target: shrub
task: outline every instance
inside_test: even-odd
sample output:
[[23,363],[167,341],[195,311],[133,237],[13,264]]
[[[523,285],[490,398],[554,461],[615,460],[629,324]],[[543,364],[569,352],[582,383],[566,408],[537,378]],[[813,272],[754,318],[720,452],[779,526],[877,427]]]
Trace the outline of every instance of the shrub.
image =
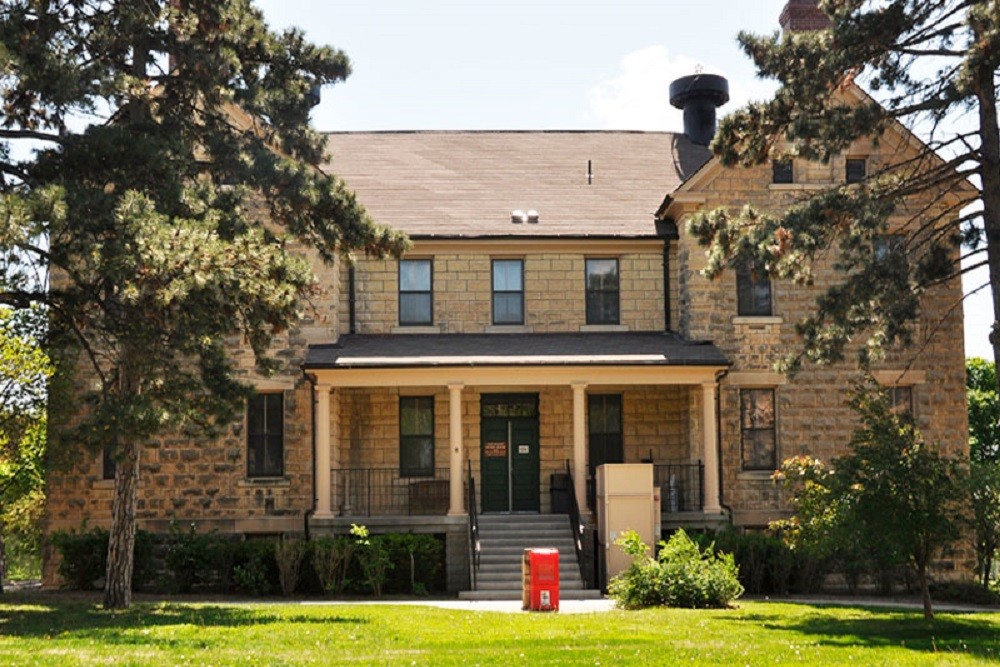
[[299,579],[300,567],[305,553],[306,543],[299,540],[283,540],[274,544],[274,555],[278,571],[279,581],[282,593],[289,597],[293,595]]
[[277,564],[275,557],[275,539],[253,539],[245,541],[232,543],[232,583],[237,591],[254,596],[263,596],[280,586]]
[[630,609],[661,605],[692,608],[724,608],[744,592],[738,578],[738,569],[731,554],[714,554],[711,548],[701,549],[683,530],[679,530],[666,542],[661,542],[658,556],[655,560],[646,555],[646,546],[634,531],[628,531],[616,541],[633,560],[629,568],[609,582],[609,594],[619,607]]
[[438,574],[441,570],[443,550],[441,542],[432,535],[405,533],[389,533],[381,536],[392,566],[389,571],[385,585],[386,592],[424,594],[436,585]]
[[[58,571],[65,580],[68,587],[83,590],[89,590],[101,587],[106,574],[108,542],[109,536],[108,531],[100,528],[96,528],[83,532],[53,532],[52,539],[53,544],[60,554],[61,560]],[[155,539],[151,533],[137,529],[133,553],[133,588],[140,588],[150,581],[155,570],[153,559]]]
[[715,533],[709,532],[694,536],[695,541],[703,548],[713,545],[716,553],[731,553],[738,567],[740,582],[747,593],[754,595],[783,595],[789,592],[808,593],[818,590],[827,572],[827,562],[811,553],[805,548],[792,548],[778,536],[769,533],[755,532],[742,533],[729,529]]
[[194,523],[190,524],[187,531],[181,530],[176,523],[171,523],[170,538],[164,559],[166,571],[171,580],[173,590],[182,593],[189,593],[198,584],[205,584],[211,581],[216,571],[214,559],[213,547],[220,538],[213,532],[200,534],[196,532]]
[[330,594],[340,594],[344,589],[347,579],[348,568],[354,548],[354,542],[348,537],[324,537],[313,541],[313,566],[323,592]]
[[384,584],[389,570],[393,568],[393,564],[390,560],[384,537],[370,535],[367,527],[352,524],[351,534],[357,538],[356,547],[357,558],[365,579],[373,594],[377,597],[381,597]]

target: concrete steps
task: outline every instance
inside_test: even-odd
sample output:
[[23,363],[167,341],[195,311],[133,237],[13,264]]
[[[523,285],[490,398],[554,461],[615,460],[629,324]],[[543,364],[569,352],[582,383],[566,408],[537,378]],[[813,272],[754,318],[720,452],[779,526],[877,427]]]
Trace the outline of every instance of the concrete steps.
[[526,548],[554,548],[559,550],[560,598],[567,600],[598,599],[602,597],[600,591],[586,589],[579,571],[572,532],[567,515],[488,515],[479,516],[480,566],[476,579],[476,590],[459,592],[459,598],[469,600],[520,600],[522,596],[522,559]]

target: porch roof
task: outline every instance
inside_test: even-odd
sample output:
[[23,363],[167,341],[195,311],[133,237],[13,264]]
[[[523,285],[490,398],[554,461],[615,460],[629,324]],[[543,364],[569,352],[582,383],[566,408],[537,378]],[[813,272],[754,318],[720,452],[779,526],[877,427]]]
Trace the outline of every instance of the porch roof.
[[671,366],[727,367],[730,363],[719,349],[708,341],[687,341],[676,334],[660,332],[588,332],[583,333],[509,334],[432,334],[344,335],[337,344],[310,345],[304,366],[304,370],[383,368],[425,368],[505,366]]

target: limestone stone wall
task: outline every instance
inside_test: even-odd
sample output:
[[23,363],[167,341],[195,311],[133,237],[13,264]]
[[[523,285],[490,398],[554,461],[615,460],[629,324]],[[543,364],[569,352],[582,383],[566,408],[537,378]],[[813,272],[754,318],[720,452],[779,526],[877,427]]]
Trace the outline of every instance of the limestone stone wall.
[[[521,255],[456,252],[428,254],[420,252],[420,244],[415,245],[408,258],[433,258],[433,328],[443,333],[481,333],[492,330],[491,293],[491,258],[522,258],[524,262],[524,327],[535,333],[576,332],[586,324],[585,301],[585,258],[590,257],[617,257],[619,261],[621,324],[633,331],[664,330],[663,259],[661,242],[652,242],[648,252],[621,253],[596,251],[592,254],[532,251],[529,244]],[[424,327],[398,327],[398,265],[396,261],[365,258],[357,260],[355,270],[356,334],[383,334],[424,329]],[[348,291],[344,289],[341,296],[341,312],[348,313]],[[346,318],[341,318],[341,333],[347,333],[349,324]],[[347,286],[347,267],[342,270],[341,284]]]
[[[239,336],[227,341],[240,379],[256,387],[261,392],[282,393],[284,409],[284,475],[273,478],[248,478],[247,473],[247,449],[245,415],[224,429],[218,439],[171,433],[145,443],[141,452],[137,516],[140,528],[166,533],[172,521],[237,533],[302,533],[306,513],[313,505],[312,389],[300,368],[309,344],[330,342],[337,331],[339,268],[314,261],[317,284],[299,325],[275,337],[269,354],[280,363],[277,372],[267,378],[256,371],[253,357]],[[114,480],[103,480],[102,452],[86,451],[54,438],[73,423],[73,406],[58,406],[59,418],[51,424],[53,459],[47,478],[46,531],[77,530],[86,523],[89,527],[107,527],[110,523]],[[79,397],[94,388],[94,375],[82,355],[70,380],[75,388],[69,395]],[[46,584],[56,583],[56,558],[47,548],[43,565]]]
[[[815,302],[837,278],[830,256],[822,258],[815,266],[815,284],[808,288],[781,281],[772,281],[773,317],[737,317],[736,275],[730,270],[713,282],[700,274],[705,265],[705,252],[683,229],[685,220],[681,220],[677,275],[680,293],[680,331],[690,338],[712,340],[734,364],[720,389],[723,503],[732,509],[736,525],[760,526],[785,514],[787,500],[766,473],[741,471],[741,437],[738,390],[742,387],[774,387],[776,392],[777,455],[779,460],[798,454],[807,454],[829,460],[844,452],[856,422],[843,401],[851,382],[860,377],[856,362],[856,347],[845,362],[823,367],[808,364],[796,377],[784,378],[772,373],[774,362],[802,344],[794,329],[795,323],[815,310]],[[912,348],[891,350],[879,367],[879,381],[912,385],[915,418],[925,437],[953,455],[967,453],[967,421],[965,405],[963,331],[960,282],[955,280],[929,291],[921,300],[921,318]],[[748,203],[766,210],[779,210],[844,175],[843,157],[824,165],[795,161],[795,185],[770,185],[770,167],[722,170],[704,190],[706,210],[723,205],[738,208]],[[858,145],[848,154],[869,156],[869,170],[893,157],[878,154],[872,145]],[[892,231],[905,232],[905,210],[893,222]]]

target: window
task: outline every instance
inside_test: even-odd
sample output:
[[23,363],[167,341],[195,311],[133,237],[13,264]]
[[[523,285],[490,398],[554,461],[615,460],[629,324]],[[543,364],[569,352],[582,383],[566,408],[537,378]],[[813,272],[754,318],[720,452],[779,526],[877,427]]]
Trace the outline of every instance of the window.
[[117,463],[115,456],[115,448],[111,445],[107,445],[103,447],[102,454],[102,479],[107,480],[112,480],[115,478]]
[[400,477],[428,477],[434,475],[434,397],[400,397],[400,436],[399,447]]
[[794,182],[793,162],[790,158],[783,160],[776,160],[772,161],[772,183],[777,184],[790,184]]
[[618,325],[620,320],[619,305],[619,268],[617,259],[587,259],[585,263],[586,267],[586,323],[592,325]]
[[742,470],[764,470],[773,471],[777,466],[775,415],[775,391],[769,389],[740,389],[740,399],[742,462]]
[[399,260],[399,325],[433,325],[432,270],[432,259],[414,259],[412,260]]
[[248,400],[247,415],[247,477],[270,477],[283,475],[283,395],[279,393],[255,394]]
[[898,234],[884,234],[875,236],[873,240],[873,250],[876,261],[882,262],[896,253],[905,253],[905,236]]
[[847,183],[859,183],[865,180],[866,176],[866,158],[847,158],[845,166],[845,179]]
[[736,274],[738,298],[738,316],[772,316],[771,284],[767,275],[761,270],[756,269],[751,262],[741,263]]
[[521,259],[492,260],[492,308],[494,325],[520,325],[524,323],[523,263]]
[[595,474],[597,466],[607,463],[624,463],[623,452],[622,419],[622,396],[617,394],[609,395],[595,395],[588,395],[589,468],[591,475]]
[[902,416],[906,415],[912,417],[913,413],[913,402],[912,387],[907,385],[894,385],[886,389],[891,402],[891,411],[898,416]]

